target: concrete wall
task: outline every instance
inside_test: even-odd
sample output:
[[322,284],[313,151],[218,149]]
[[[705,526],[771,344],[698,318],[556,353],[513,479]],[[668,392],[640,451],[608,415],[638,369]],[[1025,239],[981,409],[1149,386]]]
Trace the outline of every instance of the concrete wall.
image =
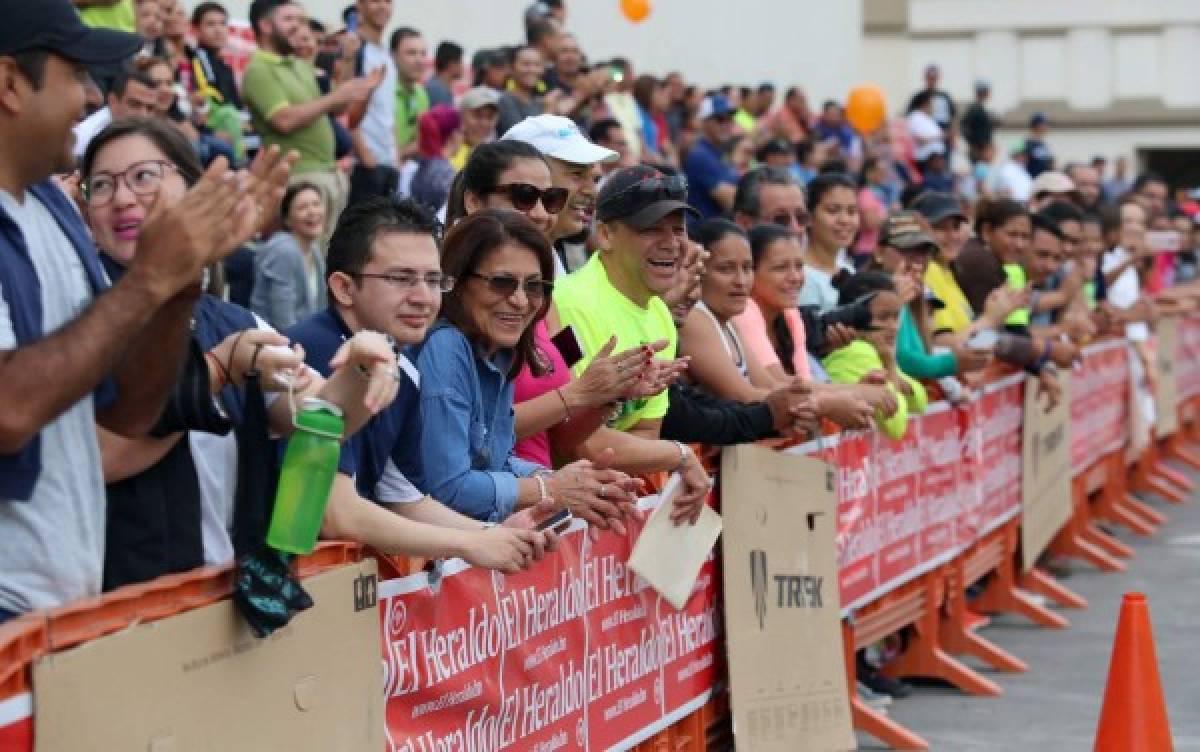
[[[843,95],[857,80],[862,24],[861,0],[742,0],[735,2],[711,0],[653,0],[652,16],[635,26],[621,16],[617,0],[570,0],[568,28],[579,36],[584,50],[595,60],[620,54],[631,59],[636,69],[660,73],[681,69],[689,79],[705,85],[771,81],[782,87],[797,84],[804,86],[814,101]],[[468,49],[514,43],[523,36],[522,15],[531,0],[396,0],[395,25],[411,25],[421,29],[433,47],[441,39],[452,39]],[[327,21],[336,20],[349,0],[303,0],[312,15]],[[235,17],[244,17],[249,0],[224,0]]]

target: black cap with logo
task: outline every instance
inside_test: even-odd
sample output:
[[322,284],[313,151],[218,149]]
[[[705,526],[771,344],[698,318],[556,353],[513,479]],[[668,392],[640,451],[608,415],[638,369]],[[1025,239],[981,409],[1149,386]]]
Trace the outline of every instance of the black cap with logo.
[[4,19],[0,26],[0,55],[10,55],[35,49],[45,49],[87,66],[113,64],[133,56],[142,45],[142,39],[138,35],[114,30],[88,27],[82,21],[70,0],[0,0],[0,18]]
[[639,230],[648,228],[670,213],[681,211],[698,216],[698,212],[686,203],[688,187],[686,178],[680,175],[668,175],[650,166],[639,165],[620,169],[608,177],[598,194],[596,214],[598,221],[605,222],[617,220]]

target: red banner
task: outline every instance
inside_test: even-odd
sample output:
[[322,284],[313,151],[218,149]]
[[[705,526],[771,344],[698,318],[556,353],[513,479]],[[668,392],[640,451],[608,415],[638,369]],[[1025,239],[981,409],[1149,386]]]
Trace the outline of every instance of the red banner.
[[1071,385],[1071,466],[1075,475],[1085,471],[1106,454],[1116,450],[1127,441],[1129,430],[1129,401],[1127,392],[1129,379],[1129,354],[1125,343],[1120,341],[1104,343],[1083,349],[1082,364],[1073,369]]
[[33,708],[32,695],[27,692],[0,701],[0,750],[16,752],[33,749]]
[[1191,316],[1178,319],[1176,349],[1174,359],[1178,399],[1183,400],[1200,395],[1200,317]]
[[705,563],[688,606],[678,613],[624,565],[641,528],[635,525],[625,537],[605,533],[596,542],[578,530],[564,536],[557,551],[528,572],[510,576],[469,568],[456,561],[435,592],[424,574],[380,583],[380,608],[383,630],[388,749],[393,752],[520,749],[547,752],[561,748],[603,749],[637,743],[700,706],[708,697],[716,677],[716,639],[720,630],[714,560]]
[[977,541],[980,536],[1019,513],[1021,498],[1020,475],[1023,374],[990,385],[963,407],[937,402],[926,414],[910,419],[905,437],[895,441],[878,432],[847,433],[790,450],[820,456],[838,466],[838,523],[837,544],[841,601],[845,610],[853,610],[925,572]]

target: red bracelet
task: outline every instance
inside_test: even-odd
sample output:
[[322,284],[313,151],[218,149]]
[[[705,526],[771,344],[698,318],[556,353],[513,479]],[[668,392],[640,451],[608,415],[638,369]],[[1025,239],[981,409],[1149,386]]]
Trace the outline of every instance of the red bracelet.
[[219,390],[230,383],[229,373],[216,355],[209,350],[205,355],[206,361],[211,358],[211,362],[215,365],[220,383]]

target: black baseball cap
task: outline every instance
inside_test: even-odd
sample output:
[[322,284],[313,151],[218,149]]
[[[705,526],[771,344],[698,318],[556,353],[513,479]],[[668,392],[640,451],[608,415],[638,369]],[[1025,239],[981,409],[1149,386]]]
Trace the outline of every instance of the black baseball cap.
[[599,222],[620,221],[635,229],[646,229],[673,212],[682,211],[698,217],[699,213],[686,202],[688,188],[686,178],[681,175],[669,175],[649,166],[640,165],[620,169],[609,176],[597,197],[596,217]]
[[953,195],[944,192],[930,191],[921,194],[910,207],[923,216],[931,225],[935,225],[947,218],[956,217],[965,221],[966,217],[959,202]]
[[0,55],[10,55],[35,49],[45,49],[87,66],[98,66],[116,63],[132,57],[142,46],[142,39],[139,35],[107,29],[87,27],[82,21],[70,0],[0,0],[0,16],[6,20],[0,25]]

